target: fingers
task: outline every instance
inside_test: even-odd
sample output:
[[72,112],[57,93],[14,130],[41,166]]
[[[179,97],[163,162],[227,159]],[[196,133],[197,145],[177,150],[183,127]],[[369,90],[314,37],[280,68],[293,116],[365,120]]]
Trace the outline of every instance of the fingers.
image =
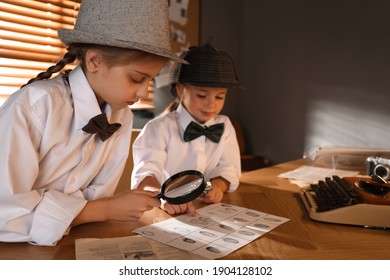
[[186,204],[187,206],[187,212],[186,210],[187,214],[188,214],[192,216],[196,216],[197,214],[196,210],[192,203],[193,202],[190,202]]
[[208,192],[205,196],[204,198],[204,202],[209,203],[216,203],[220,202],[223,198],[223,192],[221,191],[217,188],[214,188]]
[[163,201],[161,205],[161,209],[162,209],[168,213],[168,214],[172,215],[176,214],[176,210],[174,209],[173,205],[168,204],[166,201]]
[[158,192],[154,191],[134,190],[130,190],[130,191],[122,193],[110,198],[108,213],[109,219],[119,220],[126,221],[131,221],[140,218],[143,214],[143,213],[152,209],[155,207],[160,208],[160,200],[155,198]]
[[163,200],[161,208],[162,209],[171,215],[177,214],[186,213],[193,216],[197,215],[196,209],[195,208],[191,202],[185,204],[175,205],[170,204]]
[[185,213],[186,211],[186,209],[184,205],[177,205],[167,204],[171,210],[169,214],[173,215],[176,214]]
[[[161,205],[161,204],[160,200],[153,197],[150,197],[149,200],[149,205],[151,208],[155,207],[159,208]],[[150,208],[149,210],[151,210]]]

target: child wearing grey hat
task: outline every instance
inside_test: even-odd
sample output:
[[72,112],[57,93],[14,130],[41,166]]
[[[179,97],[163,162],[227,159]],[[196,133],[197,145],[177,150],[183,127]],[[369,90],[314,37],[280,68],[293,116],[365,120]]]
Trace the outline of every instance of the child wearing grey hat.
[[[155,192],[136,190],[112,196],[117,185],[127,160],[132,130],[133,116],[128,106],[147,96],[148,83],[169,60],[185,62],[171,51],[168,20],[168,0],[83,0],[74,29],[62,29],[58,31],[59,39],[70,48],[61,61],[36,77],[12,95],[0,109],[0,129],[1,133],[0,162],[0,242],[26,242],[39,245],[54,245],[73,226],[84,223],[109,220],[131,221],[140,217],[144,211],[161,206]],[[80,63],[70,73],[58,75],[50,80],[52,75],[76,60]]]
[[[133,151],[134,167],[132,175],[132,189],[158,190],[166,179],[179,172],[186,170],[197,170],[203,173],[206,180],[213,187],[204,195],[203,200],[207,203],[216,203],[221,201],[225,192],[234,192],[238,186],[241,173],[240,156],[239,148],[234,128],[228,117],[220,114],[223,107],[229,88],[240,87],[233,61],[228,54],[208,44],[198,47],[192,47],[180,56],[190,63],[185,65],[174,64],[171,71],[171,93],[178,98],[179,102],[172,111],[157,117],[147,123],[133,144]],[[161,208],[172,214],[187,212],[193,215],[197,212],[191,202],[180,205],[171,205],[163,201]]]

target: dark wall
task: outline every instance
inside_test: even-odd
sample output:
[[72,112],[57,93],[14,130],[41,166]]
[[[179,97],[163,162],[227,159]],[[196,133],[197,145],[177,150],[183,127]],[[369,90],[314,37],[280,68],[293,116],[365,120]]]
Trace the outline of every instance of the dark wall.
[[247,140],[247,144],[252,152],[268,157],[273,163],[277,163],[301,157],[305,151],[318,146],[329,145],[390,148],[390,135],[389,131],[390,117],[389,107],[390,101],[390,55],[390,0],[333,0],[293,0],[256,0],[202,0],[202,41],[210,34],[218,34],[216,43],[232,54],[237,62],[240,77],[246,87],[245,91],[239,93],[237,100],[233,99],[233,109],[228,105],[226,113],[241,121]]

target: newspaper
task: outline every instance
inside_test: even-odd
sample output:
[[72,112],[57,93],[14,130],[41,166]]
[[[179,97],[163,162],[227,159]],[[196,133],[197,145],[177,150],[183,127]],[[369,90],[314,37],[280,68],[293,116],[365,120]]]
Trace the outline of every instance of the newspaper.
[[98,239],[92,238],[76,239],[75,247],[76,253],[76,260],[175,260],[179,259],[183,260],[204,259],[204,258],[187,251],[181,250],[155,241],[141,236],[127,236],[125,237],[110,238]]

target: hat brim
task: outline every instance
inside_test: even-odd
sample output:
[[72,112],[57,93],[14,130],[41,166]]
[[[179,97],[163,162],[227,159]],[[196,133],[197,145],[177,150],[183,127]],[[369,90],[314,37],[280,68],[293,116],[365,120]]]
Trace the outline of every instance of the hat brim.
[[179,83],[187,84],[198,87],[202,87],[219,88],[226,88],[229,90],[245,90],[246,88],[240,84],[238,83],[212,83],[184,81],[182,82],[174,82],[170,84],[170,91],[173,96],[177,97],[177,95],[176,84]]
[[77,30],[63,29],[58,29],[58,35],[62,43],[68,46],[73,43],[77,43],[94,44],[125,48],[134,49],[143,51],[160,56],[165,57],[177,62],[188,64],[188,62],[180,57],[170,50],[148,45],[133,42],[123,41],[111,38],[105,36],[101,36]]

